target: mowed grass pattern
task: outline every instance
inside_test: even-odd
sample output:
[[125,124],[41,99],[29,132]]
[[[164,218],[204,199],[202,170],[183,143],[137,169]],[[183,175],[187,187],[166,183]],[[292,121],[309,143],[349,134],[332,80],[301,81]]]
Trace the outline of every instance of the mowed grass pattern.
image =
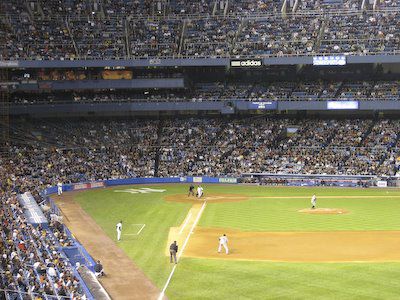
[[[399,217],[400,213],[400,194],[397,190],[361,189],[342,188],[338,189],[328,188],[281,188],[236,186],[229,189],[230,193],[246,194],[250,196],[250,200],[240,202],[222,203],[208,203],[199,225],[205,227],[232,228],[247,231],[331,231],[354,230],[400,230],[400,224]],[[317,194],[317,207],[326,208],[341,208],[347,210],[349,214],[333,215],[321,215],[298,213],[299,210],[310,207],[310,200],[313,193]],[[278,199],[258,198],[259,197],[290,197]],[[357,198],[342,198],[346,196]],[[375,196],[377,198],[362,198]]]
[[[89,190],[79,194],[76,199],[87,213],[92,216],[110,238],[114,240],[136,264],[140,268],[149,276],[157,286],[162,286],[169,275],[170,269],[170,265],[164,254],[165,248],[170,227],[179,226],[183,221],[191,205],[184,203],[175,203],[167,202],[162,199],[164,195],[178,193],[181,189],[177,186],[168,186],[166,192],[162,193],[140,194],[135,194],[120,192],[115,192],[115,190],[125,190],[131,188],[136,189],[149,186],[121,186],[110,189],[103,189]],[[123,233],[121,242],[116,242],[116,225],[119,220],[123,220]],[[147,225],[139,235],[128,236],[123,234],[137,233],[138,227],[129,224],[143,224]],[[156,188],[164,189],[167,187],[157,186],[151,186],[151,188]]]
[[400,263],[370,264],[328,264],[278,263],[239,261],[226,261],[195,259],[184,259],[177,269],[168,291],[169,299],[268,299],[344,299],[348,300],[353,299],[381,299],[392,300],[399,299],[400,293]]
[[[355,263],[351,264],[333,263],[283,263],[195,259],[183,258],[180,262],[166,294],[170,300],[231,298],[238,299],[400,299],[400,263]],[[250,196],[249,201],[225,203],[208,203],[199,225],[207,227],[232,228],[249,231],[304,231],[327,230],[400,230],[400,196],[398,189],[298,188],[286,188],[226,185],[204,185],[206,195],[212,193],[238,194]],[[86,191],[78,195],[77,200],[112,239],[116,240],[115,225],[121,218],[125,224],[145,223],[146,227],[139,236],[123,236],[123,241],[118,244],[150,278],[161,289],[165,283],[172,268],[164,252],[170,227],[180,225],[191,206],[190,204],[166,202],[163,197],[169,194],[186,194],[188,185],[158,185],[151,188],[167,189],[165,193],[138,194],[118,193],[113,191],[150,186],[123,186],[110,189],[102,189]],[[348,215],[304,215],[296,211],[310,206],[310,197],[314,192],[317,196],[331,196],[335,198],[317,200],[320,207],[343,208],[350,211]],[[263,199],[256,197],[271,196],[291,197],[288,199]],[[359,196],[384,196],[384,198],[363,198]],[[358,196],[352,199],[344,199],[343,196]],[[303,200],[295,197],[308,197]]]
[[241,202],[208,204],[199,226],[208,227],[231,228],[239,229],[245,231],[325,231],[348,230],[396,230],[400,229],[400,223],[399,219],[400,209],[400,198],[374,199],[322,199],[318,200],[318,207],[331,208],[341,208],[350,212],[348,214],[326,215],[321,215],[301,213],[297,211],[309,207],[309,200],[299,199],[294,198],[292,199],[257,199]]

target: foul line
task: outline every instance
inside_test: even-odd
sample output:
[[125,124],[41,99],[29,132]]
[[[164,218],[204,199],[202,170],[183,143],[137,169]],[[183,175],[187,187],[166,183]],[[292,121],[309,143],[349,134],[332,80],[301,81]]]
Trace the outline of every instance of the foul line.
[[191,234],[193,233],[193,231],[199,220],[206,205],[207,201],[204,201],[204,202],[193,224],[188,234],[184,243],[178,256],[179,259],[183,253],[184,250],[187,244]]
[[189,214],[186,219],[179,233],[179,234],[183,234],[182,233],[188,222],[191,217],[192,213],[190,211]]
[[168,286],[177,266],[176,264],[175,264],[170,274],[164,287],[157,300],[163,300],[166,289]]
[[[178,262],[183,252],[194,229],[197,224],[206,205],[207,201],[204,201],[204,202],[192,226],[181,249],[181,250],[178,255]],[[171,272],[163,289],[158,298],[158,300],[162,300],[164,298],[165,292],[171,280],[177,266],[176,264],[175,264]]]

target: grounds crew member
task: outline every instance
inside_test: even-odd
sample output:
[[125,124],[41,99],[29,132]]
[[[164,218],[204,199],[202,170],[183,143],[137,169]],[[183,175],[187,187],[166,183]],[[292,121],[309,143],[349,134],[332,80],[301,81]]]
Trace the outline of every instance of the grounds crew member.
[[105,273],[102,265],[100,261],[101,260],[97,260],[97,262],[94,267],[95,275],[97,277],[101,276],[105,276]]
[[178,250],[178,246],[176,241],[174,241],[170,246],[170,263],[172,263],[174,259],[175,264],[177,264],[177,257],[176,257]]

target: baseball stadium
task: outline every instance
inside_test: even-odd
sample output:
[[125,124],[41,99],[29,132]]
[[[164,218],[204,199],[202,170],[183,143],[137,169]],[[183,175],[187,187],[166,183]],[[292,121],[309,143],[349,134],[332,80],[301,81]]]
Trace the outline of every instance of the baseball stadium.
[[395,0],[10,0],[0,3],[0,300],[73,300],[322,299],[400,299],[400,2]]

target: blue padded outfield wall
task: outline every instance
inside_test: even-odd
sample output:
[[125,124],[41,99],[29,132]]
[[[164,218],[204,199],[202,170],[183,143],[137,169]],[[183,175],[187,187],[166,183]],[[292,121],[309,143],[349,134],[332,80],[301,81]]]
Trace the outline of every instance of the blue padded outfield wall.
[[[155,184],[178,183],[213,183],[234,184],[238,183],[238,179],[231,177],[223,177],[219,178],[215,177],[199,176],[188,176],[184,177],[173,177],[161,178],[157,177],[151,178],[138,178],[116,179],[85,183],[69,184],[63,185],[63,191],[73,191],[87,189],[98,188],[102,187],[123,185],[140,184]],[[43,193],[44,195],[48,195],[57,193],[57,187],[53,186],[44,190]]]

